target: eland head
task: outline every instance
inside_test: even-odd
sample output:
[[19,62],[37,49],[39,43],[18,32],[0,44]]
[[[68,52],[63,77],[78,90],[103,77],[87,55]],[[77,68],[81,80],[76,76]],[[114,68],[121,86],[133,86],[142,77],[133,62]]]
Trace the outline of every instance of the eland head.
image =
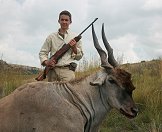
[[138,111],[137,107],[136,107],[132,97],[132,93],[135,88],[131,80],[131,74],[124,70],[119,68],[118,66],[119,66],[118,62],[115,59],[113,54],[113,50],[109,44],[106,38],[104,30],[104,23],[102,26],[102,39],[105,47],[107,51],[107,54],[106,53],[100,46],[94,30],[93,24],[92,27],[92,33],[94,45],[98,52],[100,56],[101,61],[101,65],[102,69],[100,73],[96,79],[90,83],[93,86],[99,86],[101,90],[103,97],[106,103],[107,104],[112,107],[117,109],[118,110],[124,115],[129,118],[133,118],[137,115]]

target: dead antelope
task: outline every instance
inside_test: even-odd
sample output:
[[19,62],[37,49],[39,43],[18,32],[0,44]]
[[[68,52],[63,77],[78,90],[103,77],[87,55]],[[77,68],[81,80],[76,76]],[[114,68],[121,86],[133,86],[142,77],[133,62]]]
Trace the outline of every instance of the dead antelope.
[[13,93],[5,97],[0,100],[0,132],[98,132],[99,126],[105,117],[108,112],[113,108],[117,109],[124,115],[129,118],[134,118],[137,114],[138,111],[132,98],[132,93],[135,88],[131,80],[131,74],[123,70],[118,68],[118,64],[113,55],[113,51],[106,39],[104,31],[104,27],[102,27],[102,34],[103,42],[105,46],[108,53],[108,59],[106,53],[100,46],[97,39],[93,26],[92,27],[92,33],[93,37],[94,45],[98,52],[100,56],[101,60],[101,70],[96,73],[77,82],[74,81],[65,83],[57,82],[36,82],[25,84],[16,89]]

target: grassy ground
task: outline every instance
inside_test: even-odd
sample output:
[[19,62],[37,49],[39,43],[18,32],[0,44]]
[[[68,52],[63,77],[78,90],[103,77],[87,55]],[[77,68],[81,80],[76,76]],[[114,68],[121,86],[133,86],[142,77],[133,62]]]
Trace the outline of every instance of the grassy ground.
[[[157,61],[145,62],[138,64],[128,64],[122,65],[122,68],[126,69],[128,71],[132,74],[133,82],[136,87],[136,88],[133,95],[139,110],[139,115],[135,118],[130,120],[125,117],[115,110],[113,110],[108,114],[106,118],[102,124],[100,132],[120,132],[118,131],[127,132],[162,132],[162,61],[158,60]],[[24,83],[25,80],[33,79],[33,78],[37,76],[38,75],[29,75],[23,74],[17,71],[18,72],[4,71],[0,71],[1,78],[0,79],[0,97],[5,96],[11,93],[15,88]],[[89,64],[85,61],[82,67],[83,71],[81,72],[77,72],[76,74],[77,78],[82,78],[80,77],[86,76],[93,72],[98,70],[100,68],[96,67],[97,61],[95,64],[91,63]]]
[[4,70],[0,70],[0,76],[1,74],[0,81],[0,98],[6,96],[16,89],[16,88],[22,84],[24,84],[26,81],[27,80],[31,79],[34,75],[25,74],[18,71],[13,71],[9,70],[5,71]]

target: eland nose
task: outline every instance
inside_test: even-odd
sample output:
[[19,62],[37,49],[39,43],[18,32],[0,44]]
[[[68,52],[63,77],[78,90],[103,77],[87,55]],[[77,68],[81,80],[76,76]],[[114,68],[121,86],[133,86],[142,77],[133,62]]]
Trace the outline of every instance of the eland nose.
[[138,112],[138,108],[134,107],[130,109],[132,110],[130,111],[135,115],[133,116],[137,116]]

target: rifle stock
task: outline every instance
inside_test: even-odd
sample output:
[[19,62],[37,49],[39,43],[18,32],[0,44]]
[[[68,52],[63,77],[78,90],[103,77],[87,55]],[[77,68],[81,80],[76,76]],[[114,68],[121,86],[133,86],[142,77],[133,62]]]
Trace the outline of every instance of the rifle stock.
[[46,75],[47,75],[50,69],[49,67],[45,67],[44,71],[38,75],[39,76],[35,78],[35,80],[40,81],[44,80],[45,78],[46,80]]
[[[50,62],[51,61],[55,62],[55,65],[61,57],[71,48],[70,44],[68,43],[69,44],[64,44],[61,49],[60,49],[50,58]],[[51,68],[46,66],[43,72],[38,75],[39,76],[35,78],[35,80],[40,81],[44,80],[46,77],[46,76],[50,70]],[[82,31],[79,35],[74,38],[77,43],[81,38],[81,35],[95,22],[98,18],[96,18],[87,28]]]

